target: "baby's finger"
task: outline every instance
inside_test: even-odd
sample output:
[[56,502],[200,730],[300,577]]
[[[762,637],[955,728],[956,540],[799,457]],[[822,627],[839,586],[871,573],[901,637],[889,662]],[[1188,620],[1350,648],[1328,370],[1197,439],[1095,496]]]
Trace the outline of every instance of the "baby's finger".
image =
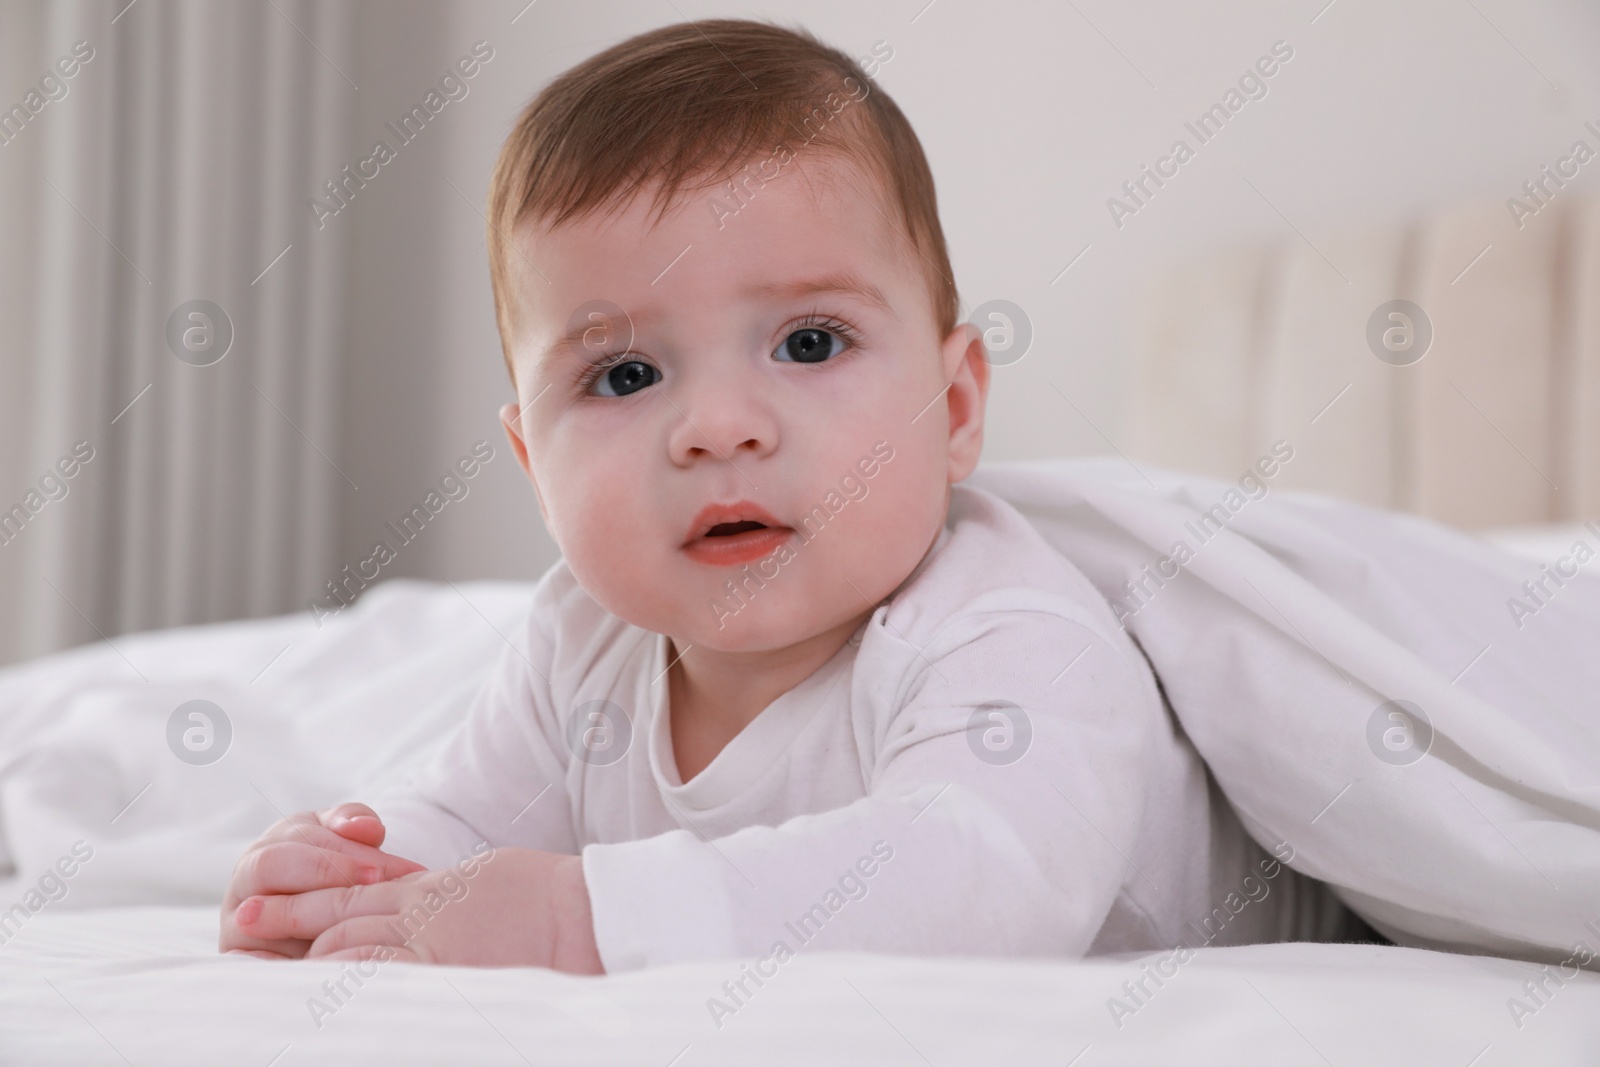
[[297,893],[334,886],[368,885],[385,880],[386,874],[382,866],[335,851],[298,842],[278,842],[256,849],[246,854],[235,874],[234,889],[240,897],[266,893]]
[[381,846],[387,830],[375,811],[364,804],[351,802],[339,805],[318,813],[318,819],[321,825],[346,838],[375,847]]
[[[300,842],[353,856],[383,868],[387,879],[427,869],[423,865],[381,851],[375,844],[384,838],[384,832],[374,833],[369,823],[370,807],[353,803],[335,807],[324,812],[306,811],[293,814],[275,824],[257,840],[255,847],[259,848],[277,842]],[[356,837],[348,836],[323,825],[322,819],[326,815],[331,823],[340,812],[355,817],[353,822],[339,824],[342,829],[348,829]],[[374,843],[357,839],[364,835]]]
[[329,835],[329,840],[340,844],[323,844],[319,838],[318,846],[339,852],[376,867],[382,872],[383,880],[389,880],[425,871],[426,867],[419,863],[374,847],[345,839],[331,831],[321,831]]
[[321,824],[317,811],[300,811],[292,814],[271,825],[258,839],[260,843],[300,839],[308,829],[314,828],[321,829]]
[[394,883],[382,883],[373,886],[354,889],[323,889],[289,895],[253,896],[243,901],[234,912],[233,921],[253,938],[272,939],[290,938],[308,940],[316,938],[335,925],[356,917],[377,916],[392,919],[397,913],[401,887]]
[[423,865],[381,850],[371,845],[352,840],[314,821],[308,824],[296,823],[285,836],[273,836],[270,842],[291,843],[297,842],[349,856],[381,869],[386,880],[427,869]]
[[414,959],[419,958],[407,946],[414,935],[395,921],[395,914],[371,915],[352,918],[332,925],[317,936],[308,950],[305,959],[318,958],[338,951],[381,945],[391,951],[406,949]]
[[222,953],[241,952],[253,954],[263,952],[271,954],[274,958],[301,959],[309,947],[311,941],[304,939],[266,939],[251,937],[244,933],[233,920],[233,909],[223,913],[219,938],[219,949]]
[[[359,848],[375,847],[384,835],[376,834],[377,841],[367,841],[366,837],[375,836],[370,833],[370,817],[355,809],[364,809],[365,805],[344,805],[321,812],[315,811],[297,812],[272,825],[258,840],[258,844],[297,840],[334,847],[349,845]],[[334,814],[345,808],[352,809],[348,815],[363,817],[355,818],[354,837],[335,832],[330,823],[334,822]],[[338,823],[340,828],[346,828],[349,816],[343,816]]]

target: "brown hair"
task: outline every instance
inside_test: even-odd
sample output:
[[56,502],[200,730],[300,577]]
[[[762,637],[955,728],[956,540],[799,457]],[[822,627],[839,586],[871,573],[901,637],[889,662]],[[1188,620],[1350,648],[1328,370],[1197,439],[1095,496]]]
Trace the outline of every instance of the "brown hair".
[[[508,261],[515,229],[527,219],[554,226],[632,196],[653,180],[660,182],[653,202],[658,220],[683,191],[727,182],[747,161],[786,147],[791,140],[833,151],[878,179],[922,263],[942,338],[956,327],[958,300],[938,213],[932,174],[913,128],[888,94],[874,87],[858,62],[803,30],[738,18],[671,25],[635,36],[589,58],[557,77],[527,105],[502,147],[490,182],[487,242],[497,319],[508,369],[511,365],[514,295]],[[865,106],[834,108],[843,121],[833,122],[822,100],[837,100],[843,94]],[[690,178],[709,176],[690,188]]]

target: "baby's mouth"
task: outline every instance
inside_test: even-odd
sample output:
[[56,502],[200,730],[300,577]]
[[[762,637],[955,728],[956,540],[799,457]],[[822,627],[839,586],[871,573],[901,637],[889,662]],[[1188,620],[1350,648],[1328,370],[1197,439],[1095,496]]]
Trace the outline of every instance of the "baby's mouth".
[[710,504],[701,509],[685,532],[684,545],[723,538],[735,538],[765,529],[785,529],[779,519],[766,509],[751,501],[741,500],[735,502]]
[[707,505],[696,518],[682,549],[691,560],[718,566],[732,566],[760,559],[776,551],[794,535],[794,530],[785,526],[767,510],[749,501],[739,501],[734,503]]
[[720,523],[712,527],[704,536],[709,537],[715,537],[730,536],[752,530],[769,528],[763,523],[751,520],[731,523]]

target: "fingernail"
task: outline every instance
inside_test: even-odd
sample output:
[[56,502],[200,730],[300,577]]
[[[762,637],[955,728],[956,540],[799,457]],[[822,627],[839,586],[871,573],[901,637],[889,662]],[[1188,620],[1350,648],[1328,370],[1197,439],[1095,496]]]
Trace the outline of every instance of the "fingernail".
[[250,898],[241,903],[236,911],[235,920],[240,925],[248,925],[256,921],[260,916],[263,906],[263,902],[255,898]]
[[381,880],[382,874],[377,868],[366,868],[360,872],[360,879],[363,884],[371,885]]

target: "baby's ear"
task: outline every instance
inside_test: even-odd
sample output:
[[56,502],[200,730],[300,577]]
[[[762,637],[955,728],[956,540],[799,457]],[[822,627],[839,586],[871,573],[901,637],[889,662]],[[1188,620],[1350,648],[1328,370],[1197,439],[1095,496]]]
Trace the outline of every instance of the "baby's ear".
[[988,354],[981,331],[972,323],[961,323],[944,339],[943,354],[950,387],[946,395],[949,408],[949,481],[953,484],[965,478],[975,468],[982,450],[985,409],[989,380]]
[[953,378],[959,371],[960,363],[973,355],[973,346],[978,345],[979,355],[983,354],[983,336],[981,330],[972,322],[962,322],[957,324],[941,345],[941,355],[947,378]]
[[499,413],[501,423],[506,432],[509,444],[522,469],[531,477],[529,457],[521,429],[521,410],[518,404],[509,401],[500,408]]
[[537,481],[531,470],[531,465],[525,441],[522,436],[521,423],[521,408],[515,403],[506,403],[501,408],[499,414],[502,425],[506,432],[509,444],[519,464],[533,486],[540,510],[541,516],[548,531],[550,527],[548,516]]

